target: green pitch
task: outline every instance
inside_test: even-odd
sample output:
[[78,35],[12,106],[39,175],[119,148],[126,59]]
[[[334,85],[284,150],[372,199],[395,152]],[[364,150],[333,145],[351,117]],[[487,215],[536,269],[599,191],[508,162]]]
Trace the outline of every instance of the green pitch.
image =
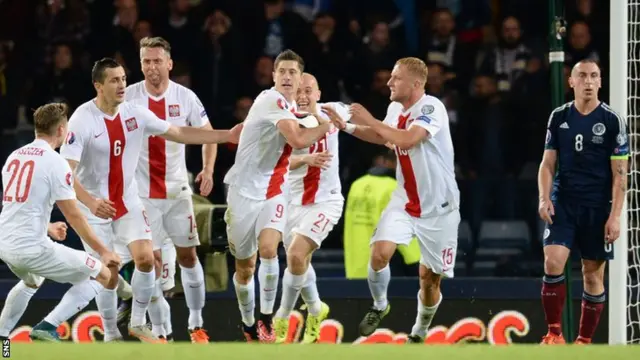
[[438,346],[434,345],[311,345],[254,345],[243,343],[213,343],[209,345],[179,344],[153,345],[135,343],[99,344],[62,344],[35,343],[31,344],[11,344],[11,359],[36,359],[67,360],[74,359],[97,360],[154,359],[204,360],[209,359],[239,360],[254,359],[258,356],[265,359],[334,360],[349,360],[353,359],[366,360],[376,359],[393,360],[416,360],[421,359],[444,360],[519,360],[540,359],[583,360],[588,358],[614,360],[621,359],[637,359],[640,354],[640,346],[613,347],[597,345],[585,346],[568,345],[564,346],[514,345],[509,346],[461,345]]

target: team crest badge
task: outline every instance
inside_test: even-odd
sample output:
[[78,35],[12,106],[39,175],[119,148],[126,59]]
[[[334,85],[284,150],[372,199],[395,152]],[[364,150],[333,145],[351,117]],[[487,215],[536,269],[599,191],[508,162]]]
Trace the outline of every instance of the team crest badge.
[[135,117],[125,120],[125,124],[127,128],[128,131],[130,132],[137,129],[138,127]]
[[180,115],[180,108],[178,104],[174,105],[170,105],[168,106],[169,114],[170,117],[179,117]]
[[601,136],[602,135],[606,132],[606,128],[604,124],[602,123],[597,123],[593,126],[592,130],[593,134],[597,136]]
[[288,105],[282,98],[278,98],[277,102],[277,106],[281,109],[284,110],[288,110]]

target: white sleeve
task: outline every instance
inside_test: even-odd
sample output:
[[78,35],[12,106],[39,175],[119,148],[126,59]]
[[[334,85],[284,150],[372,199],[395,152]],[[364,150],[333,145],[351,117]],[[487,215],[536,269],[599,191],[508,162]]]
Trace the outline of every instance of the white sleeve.
[[351,115],[349,111],[349,106],[341,102],[336,102],[332,104],[334,108],[334,109],[338,114],[345,122],[349,122],[351,117]]
[[189,91],[189,103],[190,109],[187,120],[191,127],[202,127],[206,125],[210,122],[206,111],[202,103],[198,97],[193,91]]
[[51,167],[51,173],[50,177],[51,185],[52,198],[54,201],[63,200],[72,200],[76,199],[76,194],[73,187],[74,178],[69,164],[62,158],[55,154],[56,160]]
[[84,146],[90,135],[88,133],[89,127],[86,125],[91,123],[91,120],[86,112],[80,110],[73,113],[68,123],[68,131],[66,139],[62,146],[61,145],[60,153],[64,159],[76,161],[80,161],[83,152]]
[[161,120],[152,112],[148,109],[144,107],[140,106],[136,106],[136,109],[143,119],[145,133],[149,135],[161,135],[166,133],[169,129],[171,125],[168,121]]
[[296,118],[292,112],[289,106],[284,98],[280,96],[266,96],[257,104],[259,112],[264,115],[262,116],[274,125],[276,125],[281,120],[286,119],[290,119],[295,120]]
[[446,118],[447,114],[444,106],[435,106],[432,104],[424,104],[420,110],[420,114],[416,117],[409,127],[414,126],[418,126],[426,129],[431,137],[436,135],[441,128]]

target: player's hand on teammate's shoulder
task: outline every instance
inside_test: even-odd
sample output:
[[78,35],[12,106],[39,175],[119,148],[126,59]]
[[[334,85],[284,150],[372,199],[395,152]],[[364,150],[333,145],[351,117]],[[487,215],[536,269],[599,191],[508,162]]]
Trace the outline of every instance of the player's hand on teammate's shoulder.
[[239,141],[240,135],[242,131],[243,127],[243,123],[239,123],[229,130],[230,132],[230,138],[228,142],[231,143],[237,144]]
[[327,169],[331,160],[333,155],[326,151],[316,153],[307,155],[304,158],[304,162],[309,166],[316,167],[324,169]]
[[116,210],[114,206],[114,202],[107,199],[96,199],[90,208],[90,211],[96,216],[100,218],[107,219],[113,218],[116,214]]
[[613,243],[619,238],[620,234],[620,218],[612,214],[608,219],[605,225],[605,241],[608,243]]
[[48,232],[50,237],[54,240],[59,241],[63,241],[66,239],[67,231],[68,228],[66,223],[64,222],[56,222],[54,223],[50,223],[48,226]]
[[556,214],[555,213],[554,207],[552,201],[548,198],[541,198],[539,202],[539,212],[540,218],[544,221],[549,224],[553,223],[552,217]]
[[[340,130],[344,130],[346,126],[346,122],[342,118],[331,105],[322,105],[321,108],[323,112],[327,115],[334,126]],[[317,118],[320,120],[321,116]]]
[[350,105],[351,122],[358,124],[365,125],[370,123],[376,121],[369,111],[362,105],[357,103],[354,103]]
[[213,176],[212,172],[204,169],[196,176],[195,183],[200,183],[200,194],[206,197],[211,193],[214,184],[213,180]]

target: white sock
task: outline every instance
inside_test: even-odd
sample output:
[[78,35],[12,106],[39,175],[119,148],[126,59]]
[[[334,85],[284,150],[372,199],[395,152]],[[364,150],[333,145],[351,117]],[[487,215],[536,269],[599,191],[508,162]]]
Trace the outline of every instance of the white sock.
[[277,257],[270,259],[260,258],[260,265],[258,271],[258,275],[260,290],[260,311],[262,314],[269,315],[273,313],[276,298],[279,279],[279,265],[278,258]]
[[437,310],[443,298],[441,293],[438,302],[434,306],[428,307],[422,304],[420,297],[420,291],[418,291],[418,301],[416,322],[412,328],[411,333],[412,335],[416,335],[422,338],[426,336],[428,329]]
[[44,321],[57,327],[61,324],[86,307],[104,288],[101,284],[94,280],[89,279],[87,280],[72,286],[64,295],[60,302],[58,304],[44,319]]
[[23,281],[19,281],[10,291],[7,295],[0,317],[0,336],[8,337],[24,313],[32,296],[36,293],[37,289],[28,287]]
[[374,301],[374,307],[378,310],[384,310],[388,306],[387,295],[388,286],[390,281],[391,275],[389,265],[378,271],[373,270],[369,263],[368,274],[368,283],[370,291]]
[[160,304],[162,305],[166,314],[166,320],[164,324],[163,325],[165,332],[167,336],[172,335],[172,334],[171,311],[170,306],[167,300],[163,297],[164,301]]
[[153,270],[149,272],[143,272],[136,268],[133,273],[131,284],[133,292],[133,300],[132,305],[130,326],[140,326],[146,324],[146,313],[155,288],[155,271]]
[[116,290],[104,288],[96,297],[96,303],[102,319],[104,331],[104,341],[107,342],[119,338],[123,338],[117,326],[117,297]]
[[204,274],[202,266],[198,260],[193,268],[188,268],[181,266],[181,276],[186,302],[189,309],[188,329],[192,330],[195,328],[202,328],[203,326],[202,310],[205,304],[205,297]]
[[319,316],[321,309],[321,303],[317,287],[316,280],[316,274],[313,267],[310,263],[306,273],[306,280],[304,285],[301,290],[301,296],[303,300],[307,306],[309,314],[313,316]]
[[282,318],[288,318],[296,303],[302,287],[304,286],[306,278],[306,274],[300,275],[293,275],[286,267],[282,281],[282,296],[280,306],[275,317]]
[[118,284],[116,289],[117,295],[117,296],[123,300],[129,300],[133,295],[131,286],[120,274]]
[[254,279],[252,276],[248,284],[244,285],[237,282],[236,278],[236,274],[234,272],[233,280],[239,306],[242,318],[243,323],[247,326],[253,326],[255,322],[254,312],[255,310],[255,298]]
[[162,336],[166,336],[164,325],[166,321],[166,315],[164,307],[162,303],[164,298],[161,287],[159,278],[156,282],[156,285],[153,296],[149,304],[148,309],[149,318],[151,322],[152,326],[152,331],[157,337]]

